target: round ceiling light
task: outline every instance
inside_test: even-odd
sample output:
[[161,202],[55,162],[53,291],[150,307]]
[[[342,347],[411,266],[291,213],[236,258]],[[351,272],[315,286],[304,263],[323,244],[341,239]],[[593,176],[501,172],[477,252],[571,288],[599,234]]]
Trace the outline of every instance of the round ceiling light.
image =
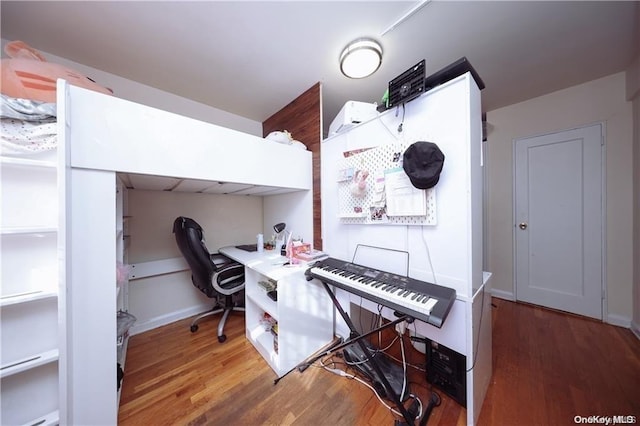
[[342,52],[340,56],[340,68],[342,73],[347,77],[356,79],[366,77],[374,73],[380,67],[382,60],[382,49],[379,43],[373,40],[362,38],[351,42]]

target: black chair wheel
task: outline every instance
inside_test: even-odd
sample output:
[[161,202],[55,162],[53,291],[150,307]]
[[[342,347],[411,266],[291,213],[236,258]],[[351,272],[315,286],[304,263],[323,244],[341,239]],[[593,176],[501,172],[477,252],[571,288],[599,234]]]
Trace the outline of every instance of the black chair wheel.
[[434,392],[433,391],[431,397],[431,401],[435,406],[439,406],[441,403],[441,399],[438,393]]
[[223,333],[223,335],[218,336],[218,340],[220,344],[221,343],[225,342],[227,337]]
[[195,324],[190,327],[190,331],[193,333],[197,331],[198,330],[198,326],[199,325]]

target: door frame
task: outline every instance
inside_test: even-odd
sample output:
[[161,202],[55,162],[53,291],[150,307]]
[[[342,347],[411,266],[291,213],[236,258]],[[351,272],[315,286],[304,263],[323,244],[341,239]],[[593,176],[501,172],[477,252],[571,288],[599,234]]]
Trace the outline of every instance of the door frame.
[[589,127],[599,125],[601,129],[601,213],[602,217],[601,230],[601,281],[602,285],[601,292],[601,308],[602,316],[601,321],[605,322],[608,317],[608,293],[607,272],[607,220],[606,163],[606,150],[607,140],[606,123],[602,121],[598,121],[574,127],[519,137],[512,139],[512,276],[512,292],[514,301],[518,302],[517,287],[516,282],[517,276],[516,233],[517,229],[516,212],[516,143],[521,140],[551,135]]

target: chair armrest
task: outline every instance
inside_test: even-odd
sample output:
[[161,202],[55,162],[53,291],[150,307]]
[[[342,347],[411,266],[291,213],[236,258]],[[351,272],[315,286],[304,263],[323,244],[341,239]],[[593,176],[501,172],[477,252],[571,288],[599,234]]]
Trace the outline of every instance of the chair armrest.
[[217,253],[211,253],[210,255],[211,261],[215,264],[217,268],[221,268],[228,264],[238,263],[237,262],[230,258],[220,253],[216,252]]
[[212,286],[220,293],[224,295],[229,295],[234,294],[244,289],[245,271],[245,266],[232,260],[231,263],[226,264],[218,269],[212,276]]

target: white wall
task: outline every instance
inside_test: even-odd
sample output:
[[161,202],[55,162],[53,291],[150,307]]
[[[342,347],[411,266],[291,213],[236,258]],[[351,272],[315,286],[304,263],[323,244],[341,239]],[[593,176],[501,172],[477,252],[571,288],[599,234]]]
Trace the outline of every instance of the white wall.
[[633,231],[634,240],[633,245],[634,251],[633,292],[633,317],[632,328],[639,339],[640,337],[640,91],[635,97],[633,101],[634,117],[634,151],[633,155],[634,171],[634,209],[633,213],[634,221],[634,233]]
[[487,147],[487,267],[493,274],[492,280],[495,295],[511,299],[515,297],[513,267],[513,186],[512,141],[519,138],[569,129],[597,122],[604,122],[606,127],[606,278],[608,311],[605,321],[620,325],[629,326],[632,316],[633,242],[631,230],[633,226],[633,170],[632,151],[633,125],[632,106],[625,97],[625,73],[619,73],[503,108],[488,112],[487,118],[489,129]]
[[627,98],[633,102],[634,129],[633,142],[633,163],[634,167],[633,184],[633,216],[634,220],[633,235],[634,263],[633,278],[633,314],[632,329],[640,339],[640,54],[627,71],[627,80],[626,84],[627,94]]
[[278,223],[283,222],[286,224],[286,230],[292,233],[294,238],[300,237],[305,242],[313,243],[313,191],[300,191],[277,195],[267,196],[263,197],[263,206],[264,212],[263,223],[264,235],[265,241],[270,239],[274,234],[273,226]]
[[[151,191],[129,190],[128,220],[127,224],[130,237],[128,253],[130,264],[170,258],[181,257],[172,232],[173,221],[179,216],[191,217],[203,227],[207,246],[212,253],[223,246],[255,242],[257,233],[262,232],[263,220],[263,201],[262,197]],[[196,314],[211,308],[213,303],[191,284],[190,272],[187,271],[131,281],[129,288],[129,310],[138,320],[132,334]]]

